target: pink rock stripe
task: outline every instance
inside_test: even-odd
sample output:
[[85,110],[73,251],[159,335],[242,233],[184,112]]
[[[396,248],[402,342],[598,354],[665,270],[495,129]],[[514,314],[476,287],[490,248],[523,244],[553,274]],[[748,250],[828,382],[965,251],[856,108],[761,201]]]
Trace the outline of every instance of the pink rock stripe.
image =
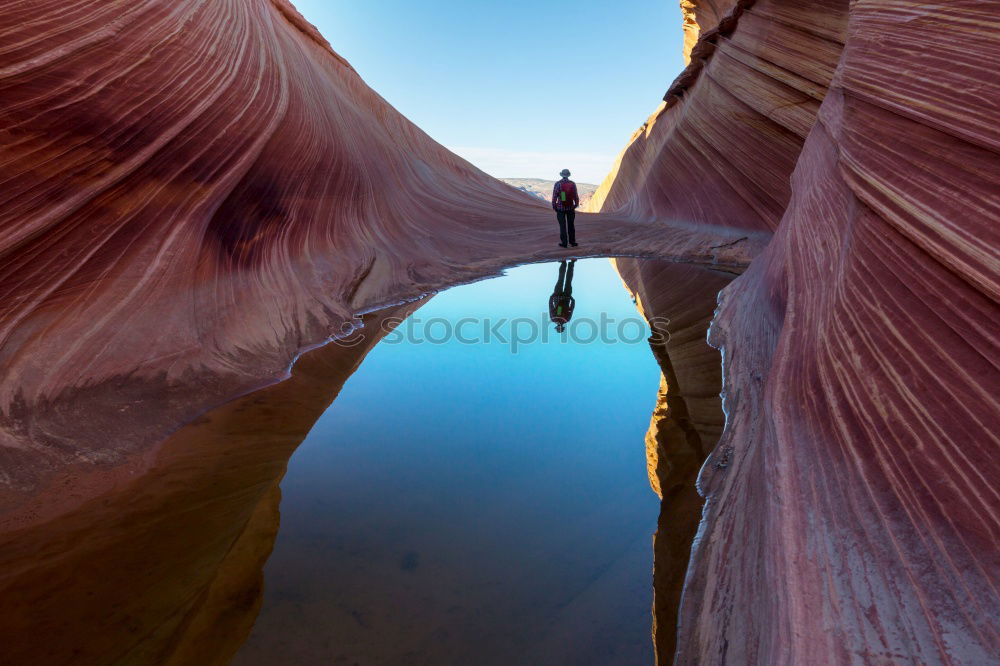
[[[1000,166],[995,128],[1000,82],[996,67],[1000,18],[989,2],[922,3],[898,1],[812,3],[762,0],[743,9],[729,37],[717,37],[708,61],[657,114],[624,153],[617,175],[604,185],[604,210],[670,210],[679,200],[694,219],[776,230],[774,240],[747,272],[724,291],[710,341],[724,350],[726,431],[700,474],[700,490],[709,499],[688,572],[679,620],[678,663],[993,663],[1000,657],[998,575],[1000,571],[1000,406],[998,276]],[[643,300],[655,303],[657,292],[669,289],[642,266]],[[772,216],[760,192],[788,194],[775,202],[781,214]],[[802,103],[786,106],[793,88]],[[737,197],[733,173],[743,174]]]
[[[999,659],[997,576],[1000,566],[998,307],[1000,188],[996,110],[1000,105],[1000,18],[992,1],[830,0],[684,1],[691,66],[669,87],[664,102],[631,141],[579,224],[589,253],[684,259],[739,271],[752,266],[723,292],[710,340],[724,351],[725,430],[700,473],[699,490],[708,499],[680,602],[676,660],[682,663],[993,663]],[[444,150],[377,96],[285,0],[105,0],[0,2],[0,527],[32,522],[29,499],[64,482],[68,504],[98,490],[72,486],[73,470],[116,469],[142,460],[165,436],[212,406],[283,377],[298,352],[350,329],[358,311],[492,273],[514,263],[557,258],[550,210]],[[654,316],[684,306],[663,266],[622,261],[620,268]],[[711,434],[714,418],[707,411],[693,428]],[[710,384],[711,373],[682,365],[683,372]]]

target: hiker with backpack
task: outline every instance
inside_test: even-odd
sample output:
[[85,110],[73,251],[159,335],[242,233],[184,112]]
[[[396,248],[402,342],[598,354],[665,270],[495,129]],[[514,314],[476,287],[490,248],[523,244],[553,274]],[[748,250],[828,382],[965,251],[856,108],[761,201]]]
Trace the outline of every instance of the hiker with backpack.
[[552,207],[556,212],[560,230],[560,246],[565,248],[568,244],[575,247],[578,245],[575,238],[575,210],[579,203],[579,197],[575,183],[569,179],[571,172],[567,169],[563,169],[559,174],[563,177],[555,183],[552,198]]

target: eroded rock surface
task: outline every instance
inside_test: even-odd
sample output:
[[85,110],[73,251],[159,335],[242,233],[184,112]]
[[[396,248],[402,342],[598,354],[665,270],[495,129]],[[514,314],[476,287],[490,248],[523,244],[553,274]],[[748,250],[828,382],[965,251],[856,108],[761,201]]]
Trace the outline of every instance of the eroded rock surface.
[[[680,615],[677,660],[682,663],[989,663],[998,657],[1000,514],[997,492],[1000,374],[997,369],[1000,148],[990,112],[1000,101],[1000,79],[990,63],[1000,54],[1000,19],[991,3],[837,2],[761,1],[735,3],[718,27],[702,26],[690,69],[670,88],[665,102],[622,155],[621,164],[595,196],[607,209],[659,216],[676,210],[688,219],[777,232],[766,252],[723,293],[711,341],[724,350],[726,431],[701,473],[700,487],[709,501],[690,564]],[[641,300],[651,303],[670,283],[643,274]]]
[[[768,249],[724,293],[711,341],[724,349],[727,428],[700,475],[700,491],[709,499],[679,607],[678,660],[685,663],[990,663],[998,656],[998,440],[998,144],[996,128],[1000,20],[994,2],[966,0],[929,5],[908,0],[687,1],[690,67],[669,89],[661,106],[635,136],[580,223],[589,254],[658,256],[742,269],[774,233]],[[6,576],[30,560],[36,572],[11,583],[4,597],[43,612],[73,556],[54,550],[92,532],[95,497],[109,497],[158,465],[167,435],[235,396],[284,377],[297,353],[347,330],[361,310],[494,272],[512,263],[556,257],[550,211],[444,150],[377,97],[285,0],[3,3],[0,56],[0,367],[0,525],[8,536]],[[275,456],[252,492],[231,507],[267,535],[268,502],[284,458]],[[226,548],[238,543],[237,520],[202,528],[218,546],[177,559],[192,571],[221,564]],[[177,608],[187,609],[192,632],[211,624],[188,599],[163,598],[163,614],[148,625],[166,633],[149,643],[170,654]],[[631,278],[652,315],[672,282],[644,269]],[[251,581],[262,553],[246,543],[232,551],[252,564],[233,568],[233,577]],[[222,577],[191,586],[210,600],[226,588]],[[707,450],[711,420],[699,417],[692,430]],[[31,541],[40,528],[65,529],[65,539]],[[148,599],[168,594],[150,578]],[[53,588],[20,587],[33,575]],[[176,535],[190,517],[171,513]],[[94,632],[92,654],[107,648]]]
[[[552,213],[544,203],[492,179],[434,142],[382,100],[285,0],[149,0],[131,3],[87,0],[80,2],[3,3],[0,21],[0,120],[3,136],[0,201],[0,471],[0,510],[24,505],[21,498],[53,484],[63,485],[67,496],[88,494],[73,467],[117,468],[148,453],[156,442],[203,411],[284,376],[296,353],[348,330],[359,310],[409,299],[445,285],[490,275],[511,264],[560,256]],[[744,266],[761,245],[714,248],[735,238],[731,232],[618,216],[580,215],[587,254],[662,255]]]

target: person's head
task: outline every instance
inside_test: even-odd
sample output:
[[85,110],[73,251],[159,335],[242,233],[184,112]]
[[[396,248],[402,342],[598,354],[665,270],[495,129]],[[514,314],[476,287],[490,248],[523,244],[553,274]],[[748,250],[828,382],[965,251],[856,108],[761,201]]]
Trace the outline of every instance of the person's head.
[[568,178],[571,174],[571,173],[568,169],[564,169],[560,172],[560,176],[564,178]]

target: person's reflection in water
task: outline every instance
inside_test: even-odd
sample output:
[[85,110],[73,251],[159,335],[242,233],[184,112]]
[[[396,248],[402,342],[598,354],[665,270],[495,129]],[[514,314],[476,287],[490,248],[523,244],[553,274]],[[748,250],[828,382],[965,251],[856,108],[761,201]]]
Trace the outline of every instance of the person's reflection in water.
[[572,296],[572,283],[575,260],[563,261],[560,264],[557,282],[553,293],[549,301],[549,312],[551,321],[555,323],[557,332],[562,333],[572,316],[575,305],[575,300]]

